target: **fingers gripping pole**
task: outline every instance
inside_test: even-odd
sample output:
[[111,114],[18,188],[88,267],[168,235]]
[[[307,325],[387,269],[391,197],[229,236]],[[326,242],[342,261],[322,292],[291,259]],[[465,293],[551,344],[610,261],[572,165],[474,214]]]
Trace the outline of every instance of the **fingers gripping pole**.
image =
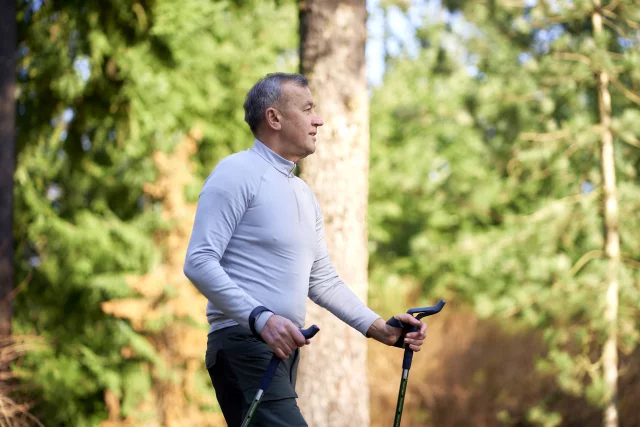
[[[259,386],[259,391],[262,390],[263,392],[267,390],[280,363],[280,359],[274,354],[262,379]],[[320,330],[315,324],[309,328],[305,330],[299,330],[306,339],[310,339]]]
[[[250,424],[257,409],[259,403],[262,397],[270,385],[280,363],[280,359],[274,354],[262,378],[257,392],[254,398],[242,424],[242,427],[248,427]],[[319,332],[319,328],[315,324],[306,330],[299,330],[306,339],[310,339]]]

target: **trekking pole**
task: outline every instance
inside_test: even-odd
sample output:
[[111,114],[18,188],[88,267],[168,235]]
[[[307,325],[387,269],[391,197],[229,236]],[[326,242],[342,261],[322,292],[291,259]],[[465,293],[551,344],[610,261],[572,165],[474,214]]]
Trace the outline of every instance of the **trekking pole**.
[[[274,354],[260,383],[259,388],[244,419],[241,427],[248,427],[257,409],[259,403],[262,397],[268,388],[280,363],[280,359]],[[306,339],[310,339],[318,333],[319,329],[315,324],[306,330],[299,330]]]
[[[413,353],[408,344],[405,346],[405,350],[403,362],[403,369],[394,422],[394,427],[400,427],[405,395],[410,367],[412,362]],[[415,316],[419,320],[424,317],[436,314],[440,312],[445,304],[445,300],[441,300],[436,306],[409,309],[407,313]],[[396,324],[402,324],[395,327],[402,326],[406,336],[406,333],[416,332],[420,329],[418,326],[407,324],[396,319],[391,318],[397,320]]]

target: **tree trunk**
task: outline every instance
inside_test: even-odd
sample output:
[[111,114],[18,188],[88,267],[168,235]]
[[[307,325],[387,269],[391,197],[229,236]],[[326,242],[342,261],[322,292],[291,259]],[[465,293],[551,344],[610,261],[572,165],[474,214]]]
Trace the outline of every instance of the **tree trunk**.
[[13,251],[13,176],[15,168],[15,63],[16,41],[16,4],[14,0],[3,0],[0,4],[0,343],[10,336],[13,307],[14,268]]
[[[600,71],[597,75],[598,102],[600,121],[603,130],[601,138],[601,165],[603,180],[603,202],[605,245],[605,251],[608,262],[607,275],[606,279],[607,285],[605,316],[608,326],[607,337],[603,350],[602,356],[604,375],[606,403],[603,422],[604,427],[618,427],[617,394],[618,366],[617,341],[617,323],[619,290],[618,273],[620,261],[620,249],[618,207],[616,193],[616,183],[612,133],[611,128],[611,99],[609,91],[609,77],[606,71]],[[594,0],[595,11],[592,17],[593,26],[596,37],[602,32],[603,24],[600,9],[600,0]]]
[[[367,266],[368,262],[366,217],[368,192],[369,147],[368,96],[365,70],[366,0],[339,1],[333,0],[307,0],[300,2],[300,72],[308,77],[318,112],[325,124],[319,131],[317,151],[302,163],[302,177],[314,191],[323,210],[326,238],[331,257],[341,277],[360,299],[366,303],[367,293]],[[308,305],[307,324],[317,323],[322,330],[311,345],[303,350],[297,391],[300,397],[300,407],[309,425],[316,427],[335,426],[369,426],[369,393],[366,371],[366,339],[356,331],[313,303]]]

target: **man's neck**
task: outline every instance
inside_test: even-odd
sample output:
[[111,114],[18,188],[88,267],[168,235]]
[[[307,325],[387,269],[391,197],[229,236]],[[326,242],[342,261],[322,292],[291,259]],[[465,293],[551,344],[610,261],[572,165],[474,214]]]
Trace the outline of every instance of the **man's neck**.
[[268,136],[262,135],[256,138],[271,150],[280,156],[296,164],[300,159],[300,158],[292,156],[284,149],[285,144],[276,136]]

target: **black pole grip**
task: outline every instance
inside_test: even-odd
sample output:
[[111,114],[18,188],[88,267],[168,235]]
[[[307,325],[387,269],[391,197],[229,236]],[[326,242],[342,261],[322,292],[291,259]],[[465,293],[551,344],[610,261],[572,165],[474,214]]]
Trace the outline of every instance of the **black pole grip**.
[[319,331],[320,330],[318,326],[314,325],[313,325],[307,329],[301,329],[300,331],[306,339],[310,339],[314,337]]
[[440,300],[439,303],[433,306],[427,307],[408,309],[407,313],[412,315],[417,314],[416,318],[420,319],[424,317],[436,314],[441,311],[445,304],[445,300]]
[[[410,351],[408,345],[403,345],[406,334],[418,331],[420,327],[400,321],[393,316],[387,323],[387,325],[399,328],[403,328],[403,331],[400,337],[393,346],[401,348],[404,347],[406,351]],[[407,310],[407,313],[412,315],[419,320],[425,317],[439,313],[445,305],[445,300],[440,300],[438,304],[430,307],[414,308]],[[407,363],[411,366],[411,358],[405,352],[405,358],[408,362],[403,362],[403,365]]]
[[412,360],[414,352],[410,348],[409,350],[408,345],[404,353],[403,363],[402,368],[407,370],[411,368]]

